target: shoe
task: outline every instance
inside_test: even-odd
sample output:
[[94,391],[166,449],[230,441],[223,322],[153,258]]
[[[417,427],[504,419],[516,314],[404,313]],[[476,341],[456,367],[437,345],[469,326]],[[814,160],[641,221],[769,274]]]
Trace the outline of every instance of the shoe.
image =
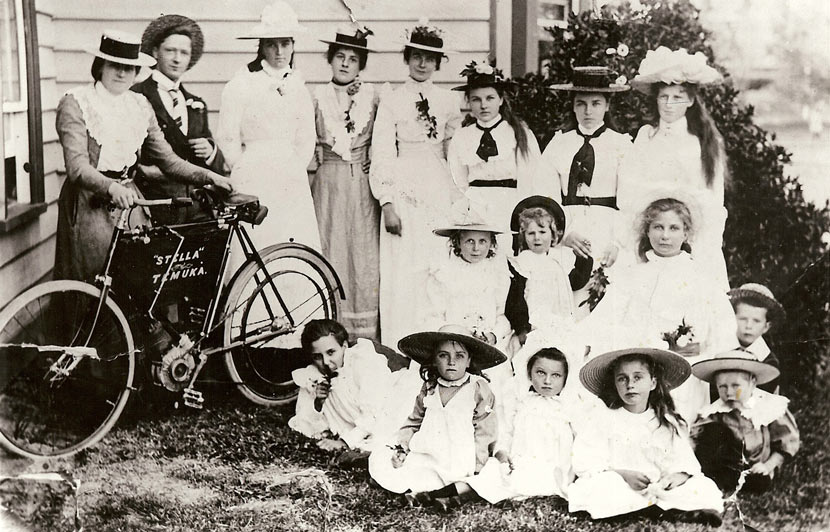
[[443,498],[436,498],[433,502],[433,506],[438,512],[443,513],[448,513],[454,509],[459,507],[463,504],[459,496],[454,496],[453,497]]
[[683,512],[679,517],[681,521],[693,523],[700,523],[714,527],[720,527],[722,523],[722,518],[721,514],[713,510],[694,510]]
[[413,508],[429,506],[434,502],[433,498],[430,496],[428,492],[407,492],[402,495],[408,507]]

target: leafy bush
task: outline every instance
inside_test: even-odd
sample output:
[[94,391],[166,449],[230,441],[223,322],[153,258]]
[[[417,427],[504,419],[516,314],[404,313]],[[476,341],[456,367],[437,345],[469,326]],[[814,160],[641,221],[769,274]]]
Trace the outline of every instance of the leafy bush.
[[[549,78],[533,72],[518,80],[516,112],[525,119],[543,146],[571,117],[569,95],[546,89],[549,84],[568,82],[572,66],[606,65],[630,80],[636,75],[637,69],[646,52],[659,46],[705,53],[727,79],[726,83],[704,88],[702,96],[725,141],[731,180],[726,192],[726,204],[729,214],[724,239],[724,250],[732,287],[747,282],[760,282],[769,286],[786,307],[788,318],[786,324],[776,324],[769,337],[773,349],[782,360],[786,393],[792,395],[809,394],[826,378],[830,340],[830,261],[822,237],[830,228],[830,205],[818,207],[805,201],[797,178],[786,175],[784,165],[790,161],[790,153],[774,142],[776,137],[753,123],[753,108],[740,103],[724,69],[718,66],[708,42],[709,35],[700,23],[698,10],[687,0],[644,0],[643,9],[635,11],[628,4],[604,8],[600,19],[587,12],[572,16],[568,28],[554,28],[551,46]],[[646,96],[635,91],[613,97],[612,112],[617,130],[634,135],[649,116]]]

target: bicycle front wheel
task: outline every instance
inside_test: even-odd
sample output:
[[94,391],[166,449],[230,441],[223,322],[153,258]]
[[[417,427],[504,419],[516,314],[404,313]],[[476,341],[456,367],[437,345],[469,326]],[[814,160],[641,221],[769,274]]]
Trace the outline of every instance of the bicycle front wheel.
[[[296,244],[281,244],[261,250],[260,255],[265,267],[264,271],[256,262],[247,263],[235,277],[229,288],[224,313],[224,346],[243,340],[246,344],[225,352],[225,363],[229,373],[243,395],[255,403],[271,406],[285,404],[297,398],[297,389],[291,378],[291,372],[310,363],[308,356],[301,351],[299,338],[304,324],[313,319],[337,319],[340,306],[340,287],[331,267],[322,257],[307,247]],[[258,336],[277,330],[293,322],[294,328],[291,332],[261,341],[252,340]]]
[[110,297],[99,311],[101,291],[92,285],[77,281],[62,280],[49,282],[33,287],[16,298],[0,313],[0,444],[17,454],[32,458],[68,456],[96,443],[112,428],[128,401],[134,376],[134,341],[125,315]]

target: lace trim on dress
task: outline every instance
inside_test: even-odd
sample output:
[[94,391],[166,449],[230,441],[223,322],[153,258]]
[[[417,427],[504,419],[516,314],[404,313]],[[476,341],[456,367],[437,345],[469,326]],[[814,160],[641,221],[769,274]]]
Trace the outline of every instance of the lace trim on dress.
[[375,93],[374,88],[371,84],[363,83],[359,91],[352,96],[353,106],[350,115],[354,124],[354,130],[350,133],[346,127],[345,115],[338,103],[336,91],[332,83],[316,87],[315,94],[326,128],[326,134],[332,138],[332,150],[339,155],[345,161],[351,161],[351,146],[353,139],[363,131],[371,118]]
[[737,409],[743,417],[752,422],[753,426],[757,429],[761,428],[784,416],[788,407],[789,401],[786,397],[766,392],[756,388],[752,396],[742,408],[734,408],[729,406],[720,399],[702,409],[699,414],[702,417],[707,417],[717,413],[727,413]]
[[142,95],[129,91],[117,96],[102,93],[103,87],[97,90],[95,85],[86,85],[71,89],[66,93],[73,96],[80,107],[88,133],[101,147],[97,169],[104,171],[120,171],[133,165],[136,160],[136,153],[144,141],[151,118],[149,105],[142,105],[141,99],[147,101]]

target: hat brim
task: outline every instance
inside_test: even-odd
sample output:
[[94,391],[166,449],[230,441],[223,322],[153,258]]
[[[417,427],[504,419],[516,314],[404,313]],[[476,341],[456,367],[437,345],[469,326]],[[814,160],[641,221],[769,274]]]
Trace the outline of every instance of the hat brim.
[[405,337],[398,342],[398,350],[422,365],[430,363],[434,357],[434,352],[438,343],[446,341],[454,341],[464,345],[467,349],[471,359],[475,364],[477,369],[488,369],[504,362],[508,359],[499,349],[471,336],[455,333],[432,331],[426,331],[412,334]]
[[413,43],[408,41],[402,41],[400,44],[405,48],[407,47],[427,51],[438,53],[446,57],[449,54],[458,54],[459,52],[443,48],[439,48],[421,44],[417,43]]
[[686,83],[693,85],[699,85],[701,86],[714,84],[719,82],[723,79],[714,79],[710,81],[703,82],[687,80],[683,81],[666,81],[664,74],[675,69],[675,65],[656,72],[654,72],[644,76],[640,75],[635,76],[629,83],[637,91],[647,95],[651,95],[652,86],[657,83],[662,83],[668,85],[678,85]]
[[237,37],[237,39],[242,40],[277,39],[278,38],[293,38],[307,33],[308,29],[302,26],[264,27],[260,26],[255,27],[247,34]]
[[566,224],[566,218],[565,213],[560,204],[553,199],[546,196],[536,195],[524,199],[519,202],[514,209],[511,215],[510,229],[514,232],[519,232],[520,228],[519,217],[520,213],[526,209],[538,207],[546,210],[552,214],[558,230],[564,233]]
[[742,371],[753,374],[755,377],[757,385],[765,384],[772,381],[780,375],[780,371],[772,365],[760,361],[742,357],[717,357],[715,358],[699,362],[692,366],[691,370],[694,375],[699,379],[707,382],[711,382],[717,372],[724,371]]
[[141,51],[152,56],[152,50],[161,43],[158,41],[159,37],[171,28],[182,26],[186,27],[191,37],[191,55],[188,67],[189,71],[199,60],[203,54],[204,42],[204,37],[200,27],[196,22],[189,18],[181,15],[165,15],[152,20],[143,33],[141,40]]
[[479,84],[469,84],[469,83],[451,88],[451,90],[456,91],[466,91],[478,88],[484,88],[491,87],[505,89],[512,89],[518,86],[518,83],[512,80],[507,80],[498,82]]
[[765,295],[757,291],[740,288],[729,290],[728,294],[733,304],[741,301],[745,301],[749,303],[757,303],[758,305],[768,309],[772,315],[769,317],[770,321],[777,322],[786,318],[786,312],[782,304],[776,300]]
[[628,348],[605,353],[588,361],[580,370],[579,377],[584,387],[599,397],[607,382],[607,373],[614,362],[623,356],[636,354],[649,357],[661,366],[662,370],[663,381],[669,390],[676,388],[688,379],[691,374],[691,366],[682,356],[667,350],[652,348]]
[[433,230],[433,233],[439,236],[448,237],[459,231],[475,231],[488,232],[496,234],[510,233],[511,231],[507,230],[504,228],[489,224],[457,224],[450,226],[444,227]]
[[567,84],[556,84],[546,87],[550,90],[572,92],[595,93],[615,93],[628,91],[632,88],[627,85],[617,85],[613,84],[606,87],[599,87],[579,86],[569,83]]
[[131,66],[148,67],[155,65],[157,61],[152,57],[140,51],[136,59],[130,59],[103,53],[98,48],[88,48],[84,51],[89,54],[106,60],[115,63],[127,65]]
[[336,41],[321,39],[319,41],[330,45],[334,45],[340,47],[359,50],[370,52],[376,52],[376,50],[366,47],[353,44]]

